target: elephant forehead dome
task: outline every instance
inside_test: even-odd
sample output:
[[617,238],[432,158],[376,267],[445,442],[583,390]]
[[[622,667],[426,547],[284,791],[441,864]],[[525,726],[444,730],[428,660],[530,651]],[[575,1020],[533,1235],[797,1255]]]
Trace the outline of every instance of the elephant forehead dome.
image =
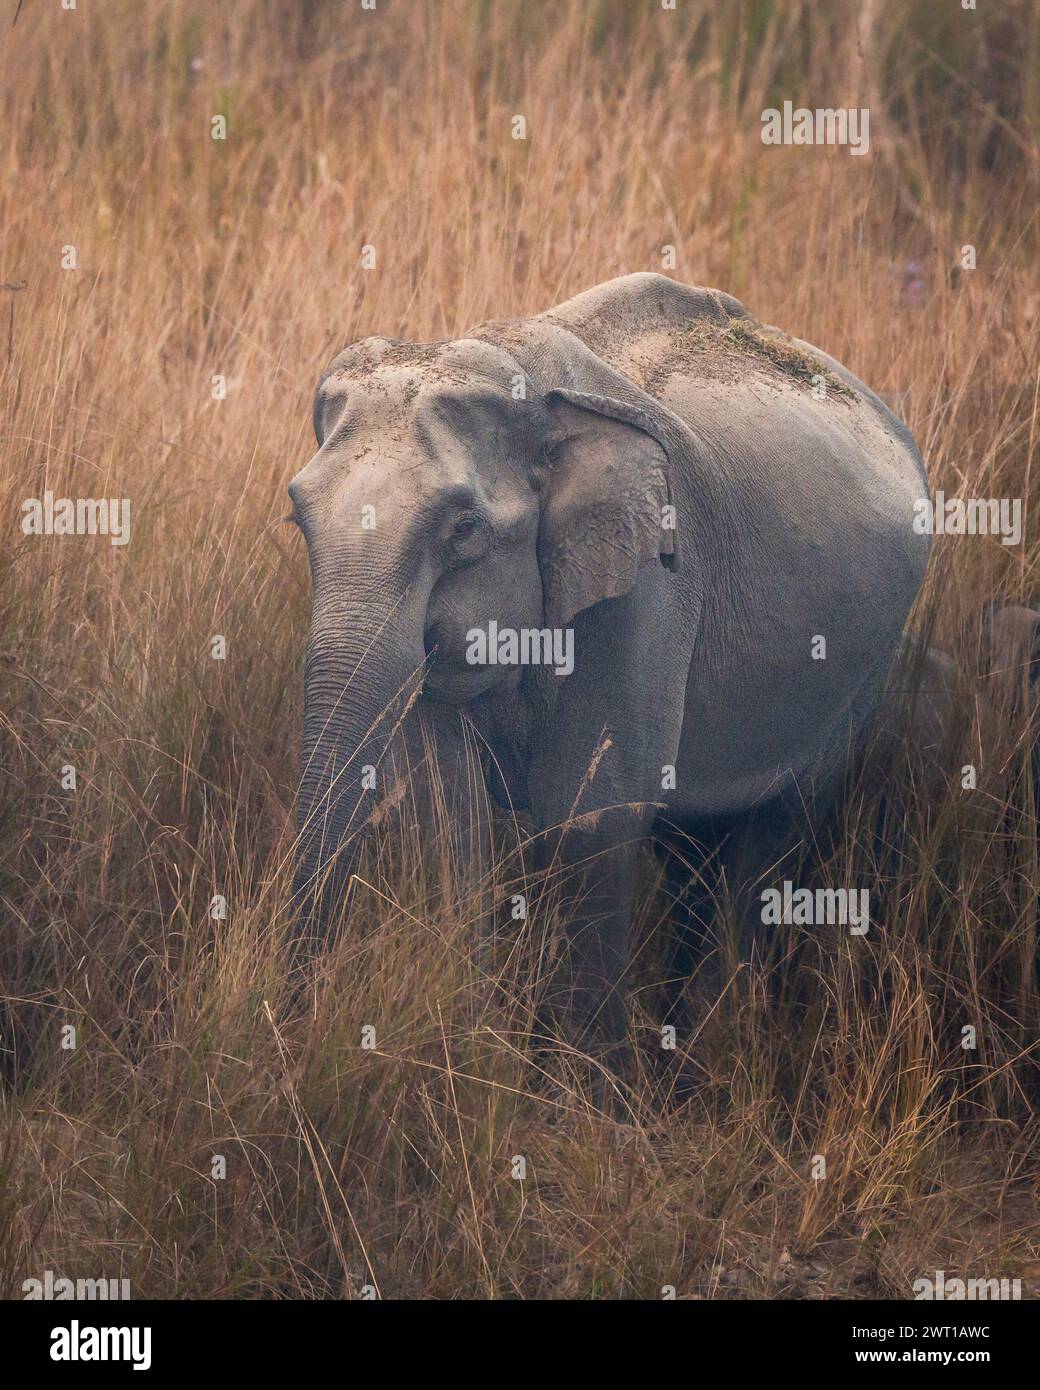
[[479,448],[481,438],[496,430],[516,430],[520,439],[538,432],[542,402],[518,363],[507,351],[494,344],[473,340],[419,344],[369,337],[340,352],[320,380],[314,406],[315,429],[319,444],[336,450],[374,428],[385,443],[398,447],[416,446],[420,454],[434,459],[444,450],[467,442]]
[[445,386],[464,386],[477,379],[497,381],[506,387],[521,369],[506,351],[492,344],[469,339],[414,343],[380,337],[370,337],[353,344],[337,355],[319,381],[319,391],[327,386],[360,384],[387,394],[398,392],[413,398],[423,392]]

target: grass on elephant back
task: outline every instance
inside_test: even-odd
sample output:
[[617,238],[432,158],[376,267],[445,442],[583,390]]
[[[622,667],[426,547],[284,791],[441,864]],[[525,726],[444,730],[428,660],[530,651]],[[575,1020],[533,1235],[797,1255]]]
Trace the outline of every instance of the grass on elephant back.
[[[945,786],[923,792],[911,760],[879,753],[854,780],[838,840],[817,850],[817,882],[881,881],[876,930],[785,934],[775,975],[750,967],[671,1055],[659,1046],[664,902],[657,861],[646,855],[633,976],[633,1114],[600,1117],[561,1074],[540,1083],[524,1054],[549,921],[502,927],[489,949],[440,840],[402,816],[369,855],[348,928],[320,963],[304,1011],[286,992],[289,877],[307,596],[306,564],[282,525],[285,482],[308,455],[310,395],[319,372],[346,341],[379,332],[429,340],[492,316],[535,312],[614,274],[659,266],[661,246],[678,247],[678,278],[731,290],[757,315],[832,353],[879,391],[900,392],[935,485],[954,495],[1036,498],[1038,280],[1033,162],[1008,173],[985,162],[1004,112],[978,72],[949,85],[896,25],[880,28],[893,118],[872,121],[872,158],[761,147],[759,112],[800,73],[825,72],[852,93],[863,31],[849,9],[797,0],[743,39],[725,17],[573,2],[551,20],[503,5],[427,7],[413,26],[345,22],[338,6],[243,0],[233,26],[193,0],[144,7],[113,1],[72,11],[24,6],[0,54],[4,179],[0,184],[0,482],[9,543],[2,550],[0,902],[0,1293],[44,1272],[129,1278],[135,1296],[352,1296],[370,1282],[385,1296],[712,1297],[904,1296],[930,1270],[1016,1277],[1037,1292],[1036,838],[1024,729],[1008,717],[982,732],[975,655],[984,600],[1036,601],[1036,537],[1012,551],[979,538],[939,542],[914,625],[951,649],[965,673],[960,725],[945,755]],[[21,536],[18,505],[49,488],[57,495],[132,498],[132,542]],[[489,894],[499,904],[530,888],[515,851],[524,831],[504,817]],[[969,236],[981,244],[976,272],[949,270]],[[508,137],[516,110],[528,111],[529,141]],[[958,772],[979,765],[979,792],[964,794]],[[209,139],[215,113],[228,115],[228,141]],[[363,244],[378,247],[377,270],[359,268]],[[77,246],[78,270],[58,269],[65,245]],[[991,33],[987,62],[1015,51]]]

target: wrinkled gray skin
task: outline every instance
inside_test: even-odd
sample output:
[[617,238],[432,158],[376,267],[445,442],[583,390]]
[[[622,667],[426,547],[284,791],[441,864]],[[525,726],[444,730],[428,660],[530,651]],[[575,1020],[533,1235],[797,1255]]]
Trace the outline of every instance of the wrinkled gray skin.
[[[305,728],[296,895],[305,929],[320,938],[356,864],[360,830],[381,795],[362,788],[361,775],[425,713],[443,768],[459,770],[460,715],[495,758],[512,805],[529,810],[544,862],[575,870],[566,999],[576,1041],[606,1056],[625,1038],[624,975],[637,844],[646,836],[677,827],[700,843],[719,846],[731,891],[781,879],[783,858],[826,807],[867,727],[925,569],[930,539],[913,531],[912,504],[929,493],[919,454],[908,431],[871,391],[824,353],[758,324],[733,297],[637,273],[599,286],[531,319],[481,325],[458,340],[420,346],[371,337],[340,352],[320,381],[313,411],[319,450],[288,487],[311,556],[313,609],[305,678]],[[544,667],[473,666],[466,662],[467,633],[496,619],[500,628],[574,628],[575,671],[565,678]],[[455,810],[471,827],[479,818],[463,786]],[[813,398],[811,373],[824,377],[824,399]],[[826,639],[826,659],[813,659],[815,639]],[[562,837],[553,828],[579,818]]]

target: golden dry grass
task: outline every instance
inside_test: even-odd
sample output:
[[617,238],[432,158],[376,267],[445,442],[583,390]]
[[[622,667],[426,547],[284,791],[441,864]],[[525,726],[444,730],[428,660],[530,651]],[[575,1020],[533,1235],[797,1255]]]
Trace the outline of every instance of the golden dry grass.
[[[1018,1277],[1038,1287],[1037,852],[1025,729],[1006,718],[979,725],[975,647],[983,599],[1036,600],[1037,315],[1036,13],[1011,4],[979,43],[944,6],[888,4],[754,3],[660,10],[651,4],[331,3],[82,0],[77,11],[3,0],[2,283],[0,329],[3,550],[2,741],[0,1293],[50,1268],[74,1277],[128,1277],[136,1296],[354,1296],[369,1283],[384,1297],[635,1297],[904,1296],[923,1272]],[[629,1123],[596,1116],[574,1091],[536,1087],[524,1054],[525,975],[535,948],[522,932],[481,962],[468,906],[446,889],[435,842],[408,824],[373,857],[353,928],[324,963],[305,1020],[285,1000],[288,872],[307,606],[306,558],[283,524],[286,482],[309,455],[312,384],[334,351],[361,335],[443,338],[487,317],[532,312],[620,272],[660,268],[662,246],[675,245],[677,277],[734,292],[759,316],[827,349],[879,391],[910,392],[906,410],[935,482],[949,493],[1025,498],[1027,543],[1015,550],[981,538],[939,544],[916,621],[955,651],[965,673],[960,734],[950,742],[947,794],[918,795],[911,767],[886,767],[885,836],[899,843],[895,862],[876,863],[877,777],[855,785],[829,882],[884,872],[879,928],[860,940],[818,931],[793,943],[772,983],[748,971],[684,1051],[692,1091],[674,1096],[652,984],[662,908],[648,855],[634,987],[640,1078]],[[872,105],[871,154],[762,147],[758,113],[781,100]],[[20,503],[48,488],[57,495],[131,498],[132,543],[21,535]],[[506,827],[496,893],[522,874]],[[981,791],[961,793],[959,769],[979,762]],[[956,270],[965,242],[979,246],[976,271]],[[227,897],[227,921],[209,920],[212,894]],[[227,637],[227,660],[209,658],[212,635]],[[214,114],[227,117],[227,140],[209,138]],[[809,1178],[815,1154],[827,1157],[826,1182]],[[967,1024],[979,1029],[976,1052],[959,1047]]]

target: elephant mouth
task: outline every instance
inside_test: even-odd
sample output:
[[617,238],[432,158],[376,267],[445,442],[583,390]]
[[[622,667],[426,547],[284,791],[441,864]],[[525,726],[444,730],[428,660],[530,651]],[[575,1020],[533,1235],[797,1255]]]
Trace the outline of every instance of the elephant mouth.
[[[445,664],[439,666],[435,664],[429,670],[424,683],[424,690],[434,697],[450,703],[464,703],[472,700],[503,681],[503,672],[483,667],[456,666]],[[507,673],[505,679],[519,678],[520,672]]]
[[521,675],[520,669],[468,664],[462,656],[456,657],[442,653],[440,635],[436,629],[428,629],[423,638],[428,662],[423,689],[432,696],[448,703],[462,704],[474,700],[491,688],[505,682],[518,683]]

